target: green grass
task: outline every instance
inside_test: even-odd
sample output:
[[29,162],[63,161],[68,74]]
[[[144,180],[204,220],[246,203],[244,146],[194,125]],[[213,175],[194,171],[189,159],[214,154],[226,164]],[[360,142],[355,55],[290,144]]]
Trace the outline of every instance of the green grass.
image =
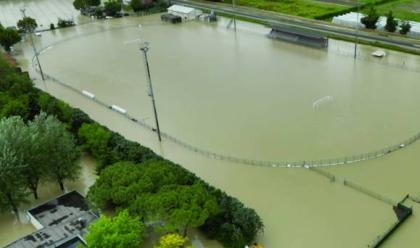
[[391,9],[393,12],[395,17],[399,19],[406,20],[408,20],[420,22],[420,0],[399,0],[399,1],[387,3],[385,4],[376,6],[376,8],[379,14],[384,15],[390,11]]
[[307,0],[239,0],[237,3],[240,5],[245,6],[271,11],[298,16],[309,18],[316,18],[327,14],[342,11],[350,8],[347,6],[336,4],[317,1]]

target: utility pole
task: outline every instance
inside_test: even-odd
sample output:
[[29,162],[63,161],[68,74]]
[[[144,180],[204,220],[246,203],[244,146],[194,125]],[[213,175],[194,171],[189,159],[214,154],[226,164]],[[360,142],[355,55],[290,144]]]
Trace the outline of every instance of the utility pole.
[[[45,81],[44,74],[38,57],[38,53],[34,44],[33,37],[33,32],[32,30],[29,34],[29,36],[32,48],[33,48],[33,52],[34,52],[37,63],[41,76],[42,80]],[[26,10],[27,9],[23,8],[19,10],[21,11],[24,18],[26,18]],[[25,30],[25,33],[28,34],[28,30]]]
[[156,126],[159,142],[161,142],[161,136],[156,107],[155,101],[152,84],[151,78],[149,65],[148,60],[147,53],[149,50],[148,44],[149,43],[145,42],[143,47],[140,48],[144,55],[144,59],[146,67],[147,77],[148,82],[149,86],[149,96],[151,97],[152,101],[153,108]]
[[357,3],[357,12],[356,29],[355,38],[354,55],[354,59],[356,59],[357,55],[357,50],[358,38],[358,34],[360,22],[359,17],[360,8],[359,1],[357,0],[356,5]]

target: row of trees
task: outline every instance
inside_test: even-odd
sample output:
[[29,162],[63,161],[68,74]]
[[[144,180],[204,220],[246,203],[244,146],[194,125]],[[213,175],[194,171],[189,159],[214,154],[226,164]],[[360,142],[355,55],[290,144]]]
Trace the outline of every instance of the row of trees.
[[[361,19],[361,23],[365,25],[366,28],[371,29],[376,29],[378,20],[380,16],[378,14],[376,10],[372,5],[369,10],[367,15],[362,18]],[[399,24],[399,22],[394,18],[393,13],[392,11],[389,11],[386,17],[387,17],[385,28],[386,31],[390,32],[394,32],[396,31]],[[411,26],[408,21],[402,21],[400,24],[400,28],[399,32],[402,34],[406,34],[410,31],[411,27]]]
[[0,45],[8,52],[10,52],[13,45],[21,41],[21,37],[20,33],[33,32],[37,26],[36,21],[30,17],[26,17],[18,21],[17,26],[20,29],[16,30],[17,29],[9,27],[7,28],[3,27],[0,22]]
[[[187,232],[188,228],[198,227],[211,238],[219,240],[227,247],[242,247],[246,244],[251,243],[263,226],[261,219],[254,210],[246,207],[236,199],[229,196],[223,192],[212,187],[182,167],[164,159],[137,143],[128,140],[93,121],[84,113],[78,109],[72,108],[61,101],[33,87],[29,77],[18,73],[0,55],[0,118],[6,118],[19,115],[28,128],[31,123],[42,116],[45,119],[54,118],[65,124],[65,128],[74,135],[76,143],[85,151],[91,154],[98,162],[97,170],[100,175],[97,181],[89,191],[88,198],[94,208],[115,210],[119,212],[124,210],[128,211],[130,217],[149,224],[154,223],[153,228],[162,234],[171,233],[176,233],[182,236]],[[57,118],[39,115],[41,111]],[[112,237],[121,236],[110,229],[109,233],[114,233]],[[15,187],[11,182],[9,187]],[[0,184],[2,190],[6,187]],[[8,198],[5,194],[2,199]],[[112,218],[107,222],[113,222]]]
[[[96,16],[98,19],[104,16],[119,16],[123,5],[122,0],[108,0],[104,2],[102,7],[101,4],[101,0],[74,0],[73,4],[75,8],[83,13]],[[167,8],[167,4],[165,0],[131,0],[129,7],[135,12],[146,11],[150,10],[154,8],[157,10],[163,10]]]
[[17,216],[19,205],[25,202],[30,191],[36,200],[38,197],[38,187],[41,181],[53,181],[58,183],[62,191],[64,191],[64,180],[74,180],[78,178],[80,171],[80,167],[77,162],[80,156],[80,152],[76,145],[74,137],[67,131],[65,126],[54,117],[42,113],[26,124],[20,116],[16,116],[0,119],[0,205],[3,211],[12,209]]
[[[72,180],[78,177],[80,170],[77,160],[80,155],[80,151],[77,147],[75,137],[67,130],[77,125],[70,120],[73,120],[71,113],[76,112],[63,103],[55,100],[46,94],[42,94],[34,88],[29,78],[26,74],[17,73],[15,68],[10,65],[4,58],[3,54],[0,54],[0,184],[0,211],[7,211],[11,210],[17,213],[20,204],[26,202],[28,196],[32,193],[34,197],[38,198],[38,187],[40,183],[48,181],[57,182],[63,191],[65,180]],[[62,113],[56,117],[69,119],[69,124],[63,124],[56,118],[40,111]]]

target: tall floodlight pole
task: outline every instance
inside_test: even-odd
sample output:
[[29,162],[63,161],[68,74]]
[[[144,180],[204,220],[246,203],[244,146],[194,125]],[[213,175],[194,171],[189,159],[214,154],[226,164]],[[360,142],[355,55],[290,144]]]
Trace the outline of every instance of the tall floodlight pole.
[[156,128],[158,136],[159,141],[161,141],[161,136],[156,107],[155,101],[152,84],[149,65],[147,53],[149,50],[148,44],[149,43],[145,42],[143,47],[140,48],[140,49],[143,53],[146,67],[148,84],[149,84],[149,96],[151,97],[152,101],[156,126]]
[[356,1],[357,7],[356,28],[355,38],[354,55],[354,59],[356,59],[357,55],[357,51],[358,37],[359,25],[360,19],[359,21],[359,16],[360,8],[358,0],[357,3]]
[[[36,52],[36,47],[35,47],[32,35],[33,35],[33,32],[30,32],[29,35],[29,37],[33,51],[34,52],[37,63],[41,76],[41,77],[43,81],[45,80],[43,71],[39,60],[37,50]],[[24,18],[26,18],[26,10],[27,9],[23,8],[19,10],[21,11]],[[28,34],[28,30],[25,30],[25,33]]]

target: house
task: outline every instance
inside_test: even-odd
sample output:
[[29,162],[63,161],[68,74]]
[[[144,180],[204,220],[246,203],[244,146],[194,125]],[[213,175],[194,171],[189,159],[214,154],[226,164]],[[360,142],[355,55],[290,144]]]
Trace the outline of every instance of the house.
[[193,20],[197,18],[201,13],[202,15],[202,11],[197,9],[192,8],[179,5],[172,5],[167,9],[169,14],[176,15],[174,16],[179,16],[184,20]]
[[72,191],[29,210],[27,214],[31,224],[38,230],[6,246],[6,248],[26,248],[51,247],[72,248],[86,245],[84,238],[87,232],[89,224],[98,219],[98,215],[90,209],[84,197],[76,191]]

